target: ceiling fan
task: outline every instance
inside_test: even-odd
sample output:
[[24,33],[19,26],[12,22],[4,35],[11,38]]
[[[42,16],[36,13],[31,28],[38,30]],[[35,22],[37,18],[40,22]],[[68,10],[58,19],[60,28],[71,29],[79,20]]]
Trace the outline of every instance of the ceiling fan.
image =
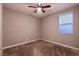
[[39,11],[42,11],[43,13],[47,12],[43,9],[48,8],[50,8],[52,6],[50,5],[43,6],[41,3],[39,3],[35,6],[29,6],[27,7],[35,8],[37,9],[33,12],[35,13]]

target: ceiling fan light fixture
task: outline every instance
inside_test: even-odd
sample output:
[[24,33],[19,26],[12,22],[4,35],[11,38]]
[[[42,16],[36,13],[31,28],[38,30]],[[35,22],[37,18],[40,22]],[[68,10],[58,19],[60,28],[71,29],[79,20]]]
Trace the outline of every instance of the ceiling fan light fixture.
[[27,7],[36,8],[36,11],[35,9],[34,13],[38,12],[42,12],[45,13],[45,8],[50,8],[52,6],[50,5],[46,5],[44,6],[40,3],[39,3],[35,6],[29,6]]
[[41,8],[37,8],[38,11],[41,11]]

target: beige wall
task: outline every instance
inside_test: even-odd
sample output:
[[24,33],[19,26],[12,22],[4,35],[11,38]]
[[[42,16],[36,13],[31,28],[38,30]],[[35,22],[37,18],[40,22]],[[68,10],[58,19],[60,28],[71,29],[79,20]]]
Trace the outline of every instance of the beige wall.
[[[79,48],[79,6],[78,6],[68,9],[58,12],[55,13],[42,19],[41,22],[42,20],[42,33],[41,37],[48,40],[57,42],[58,43],[70,46]],[[74,33],[72,34],[67,34],[59,33],[58,26],[58,15],[60,15],[67,12],[71,12],[72,11],[74,16],[73,17],[73,29]],[[52,11],[53,11],[53,10],[52,9]]]
[[2,4],[0,4],[0,55],[2,55]]
[[[79,46],[79,7],[77,6],[66,10],[65,10],[58,12],[44,18],[39,20],[39,19],[36,18],[25,14],[20,12],[15,11],[10,9],[4,8],[3,13],[4,11],[3,16],[3,47],[5,47],[21,43],[36,39],[40,37],[41,38],[45,38],[45,39],[57,42],[62,44],[71,46],[79,48],[78,44]],[[59,33],[58,30],[58,15],[60,15],[67,12],[70,12],[73,11],[73,16],[74,14],[73,21],[73,29],[74,33],[72,34],[67,34]],[[41,27],[41,31],[40,33],[40,29]],[[41,37],[40,36],[41,33]]]
[[15,11],[10,9],[4,8],[3,13],[3,47],[5,47],[17,44],[29,41],[35,39],[39,38],[39,32],[40,20],[36,18],[23,13]]

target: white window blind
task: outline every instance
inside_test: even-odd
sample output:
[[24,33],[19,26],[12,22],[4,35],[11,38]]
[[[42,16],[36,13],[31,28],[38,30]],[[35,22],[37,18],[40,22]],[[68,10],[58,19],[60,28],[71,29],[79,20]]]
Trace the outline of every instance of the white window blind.
[[59,32],[64,33],[73,33],[73,13],[71,12],[67,13],[66,13],[62,15],[59,15]]

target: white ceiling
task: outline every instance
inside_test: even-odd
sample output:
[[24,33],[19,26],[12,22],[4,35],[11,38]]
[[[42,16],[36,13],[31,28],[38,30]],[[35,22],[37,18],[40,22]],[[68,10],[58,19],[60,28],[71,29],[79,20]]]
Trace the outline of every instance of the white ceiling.
[[45,9],[46,13],[39,12],[35,13],[34,12],[35,9],[33,8],[29,8],[28,5],[32,5],[35,6],[38,4],[36,3],[4,3],[3,6],[7,8],[8,8],[22,12],[23,12],[30,15],[35,16],[39,18],[43,17],[56,12],[69,8],[74,6],[78,4],[74,3],[44,3],[41,5],[51,5],[51,8],[47,8]]

